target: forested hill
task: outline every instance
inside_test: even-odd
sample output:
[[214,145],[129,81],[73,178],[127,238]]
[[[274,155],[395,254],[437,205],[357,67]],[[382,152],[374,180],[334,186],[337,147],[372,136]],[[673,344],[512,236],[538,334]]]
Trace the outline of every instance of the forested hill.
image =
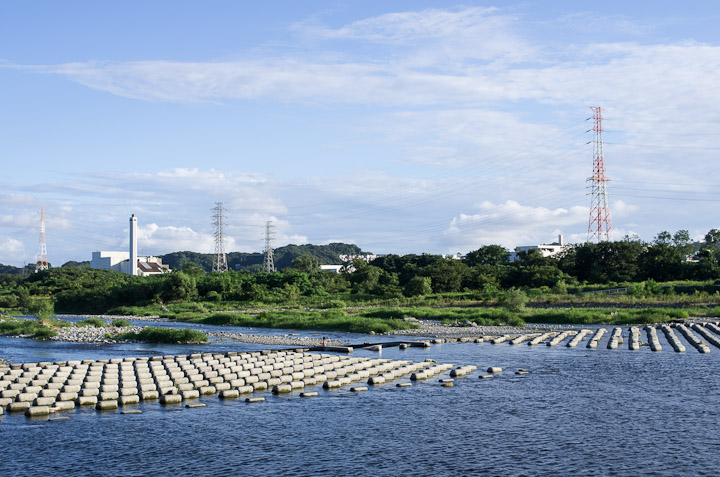
[[[302,255],[313,257],[321,264],[342,264],[339,255],[348,254],[365,254],[357,245],[338,243],[332,243],[327,245],[288,245],[274,249],[274,262],[276,269],[280,270],[291,266],[293,260]],[[170,253],[161,256],[163,263],[169,265],[171,269],[181,269],[185,263],[190,262],[200,265],[205,271],[211,272],[215,254],[182,251]],[[226,254],[229,270],[261,270],[265,254],[259,252],[253,253],[231,252]]]

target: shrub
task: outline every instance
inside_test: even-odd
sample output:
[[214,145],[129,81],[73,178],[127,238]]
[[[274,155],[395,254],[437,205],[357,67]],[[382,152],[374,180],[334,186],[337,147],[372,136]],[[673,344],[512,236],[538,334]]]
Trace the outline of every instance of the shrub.
[[35,333],[33,334],[32,338],[37,339],[47,339],[51,337],[56,335],[56,333],[53,329],[45,327],[41,327],[36,329]]
[[205,297],[207,301],[216,302],[218,302],[222,300],[222,298],[221,294],[214,290],[212,290],[207,293]]
[[122,319],[114,319],[111,323],[112,326],[117,327],[127,327],[131,326],[131,324],[128,320]]
[[511,289],[507,290],[501,294],[498,301],[500,306],[511,312],[518,312],[523,310],[527,301],[527,295],[521,290],[512,287]]

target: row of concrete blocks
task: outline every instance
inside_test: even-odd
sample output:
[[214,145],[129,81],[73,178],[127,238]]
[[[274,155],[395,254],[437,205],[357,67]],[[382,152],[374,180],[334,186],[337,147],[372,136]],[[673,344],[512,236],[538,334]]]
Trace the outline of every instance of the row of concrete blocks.
[[[203,377],[220,380],[211,385],[208,380],[192,378],[199,375],[199,370],[192,371],[186,357],[165,357],[161,359],[139,360],[124,360],[118,363],[73,363],[74,373],[79,369],[86,375],[82,384],[64,384],[62,390],[51,388],[40,389],[40,394],[6,389],[11,396],[0,398],[0,409],[7,407],[10,412],[24,411],[29,415],[36,416],[60,410],[73,410],[76,404],[81,406],[94,405],[100,410],[135,404],[142,400],[158,399],[163,403],[169,404],[220,392],[220,398],[229,398],[286,384],[295,389],[337,378],[343,375],[341,383],[347,379],[353,383],[353,378],[388,372],[397,368],[399,374],[411,372],[418,368],[407,361],[394,361],[378,359],[341,357],[333,355],[291,354],[281,352],[266,355],[261,359],[251,355],[224,355],[198,356],[193,364],[205,367]],[[49,369],[67,371],[66,366],[47,363],[42,366],[16,367],[2,378],[23,377],[23,373],[37,373]],[[120,380],[120,387],[116,384],[105,384],[107,375],[92,370],[100,367],[109,373],[111,383],[126,375],[128,387],[123,386],[125,379]],[[147,374],[153,377],[155,383],[142,383],[139,390],[135,381],[130,381],[132,374],[139,380],[148,379]],[[173,375],[176,369],[185,369],[184,376]],[[224,373],[222,367],[234,369],[237,373]],[[223,380],[222,375],[232,378],[229,382]],[[39,391],[26,386],[25,391]],[[271,371],[277,371],[277,377],[272,377]],[[179,365],[178,360],[186,364],[183,368]],[[96,383],[103,383],[101,389]],[[46,386],[54,384],[49,381]]]

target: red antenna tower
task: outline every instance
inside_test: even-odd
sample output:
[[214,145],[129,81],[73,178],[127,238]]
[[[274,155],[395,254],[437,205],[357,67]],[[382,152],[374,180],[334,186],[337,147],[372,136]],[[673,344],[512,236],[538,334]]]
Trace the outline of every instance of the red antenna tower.
[[40,243],[38,256],[35,271],[46,270],[49,268],[48,263],[46,243],[45,236],[45,221],[44,208],[41,209],[40,228]]
[[593,242],[610,241],[612,229],[607,196],[607,184],[608,180],[605,174],[604,158],[603,154],[602,123],[602,108],[598,107],[591,107],[593,114],[593,126],[592,130],[594,134],[593,147],[593,176],[587,180],[591,182],[591,202],[589,218],[588,235],[587,242]]

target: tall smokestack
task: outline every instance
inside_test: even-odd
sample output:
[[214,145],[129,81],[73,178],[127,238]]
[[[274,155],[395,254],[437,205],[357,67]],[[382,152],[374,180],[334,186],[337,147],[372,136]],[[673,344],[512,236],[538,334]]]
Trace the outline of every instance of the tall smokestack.
[[558,237],[558,242],[560,246],[564,246],[564,238],[563,234],[559,234]]
[[130,218],[129,229],[129,264],[128,273],[132,275],[138,275],[137,258],[137,218],[133,213]]

